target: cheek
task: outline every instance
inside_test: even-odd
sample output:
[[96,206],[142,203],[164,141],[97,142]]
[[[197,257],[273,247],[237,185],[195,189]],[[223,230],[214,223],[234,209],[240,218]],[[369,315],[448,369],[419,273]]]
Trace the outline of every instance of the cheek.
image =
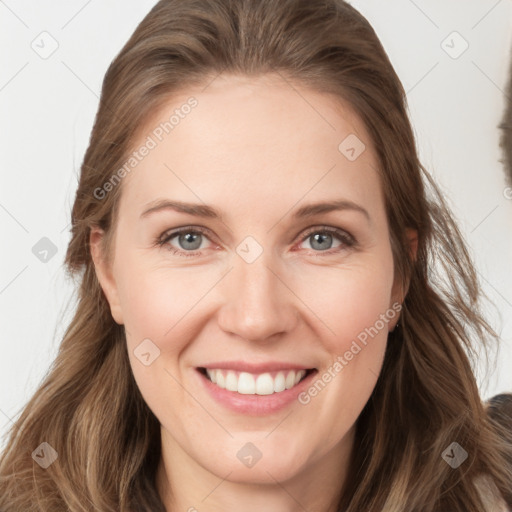
[[[179,405],[187,399],[178,383],[183,379],[178,363],[180,356],[189,343],[191,334],[189,321],[193,314],[193,307],[206,292],[211,285],[194,278],[193,272],[178,270],[150,268],[140,262],[135,261],[125,266],[125,271],[119,273],[121,307],[123,311],[130,364],[137,385],[147,405],[161,421],[165,417],[177,419],[175,411],[180,411]],[[149,353],[149,364],[145,364],[142,355]]]
[[388,331],[388,322],[394,318],[395,312],[390,305],[393,280],[392,258],[383,258],[330,269],[323,269],[320,281],[318,272],[309,271],[296,280],[296,290],[311,311],[315,314],[312,318],[325,349],[331,354],[341,354],[349,349],[352,341],[358,339],[363,341],[370,331],[375,335],[374,327],[385,337]]
[[[311,414],[324,426],[323,435],[326,441],[334,444],[353,425],[374,389],[384,358],[390,322],[396,317],[396,311],[390,304],[393,278],[392,260],[383,258],[357,267],[337,269],[330,279],[324,281],[323,294],[315,293],[314,307],[322,321],[334,332],[322,336],[323,345],[329,354],[325,365],[318,374],[317,378],[299,399],[300,403],[310,410]],[[322,332],[329,332],[322,328]]]
[[[169,344],[168,340],[184,339],[179,334],[181,328],[186,322],[187,316],[193,313],[193,308],[206,293],[211,286],[210,282],[199,278],[193,269],[161,269],[147,268],[143,265],[134,263],[133,266],[126,266],[126,272],[120,276],[120,298],[123,315],[127,331],[131,333],[132,338],[150,338],[160,346],[165,343]],[[174,342],[169,345],[179,348]]]
[[[388,323],[391,318],[390,309],[390,289],[376,289],[374,283],[365,281],[356,283],[352,286],[346,286],[338,304],[331,304],[329,311],[333,330],[335,334],[337,353],[346,351],[353,340],[360,340],[363,344],[371,332],[373,338],[380,333],[387,336],[388,328]],[[386,321],[386,313],[388,313],[388,317]]]

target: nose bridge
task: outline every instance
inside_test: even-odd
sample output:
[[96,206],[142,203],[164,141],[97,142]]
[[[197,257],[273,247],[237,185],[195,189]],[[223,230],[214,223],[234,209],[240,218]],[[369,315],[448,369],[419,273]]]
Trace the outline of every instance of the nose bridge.
[[233,270],[230,274],[224,289],[222,308],[219,317],[219,322],[222,329],[252,341],[263,341],[272,336],[293,329],[297,318],[297,313],[293,299],[293,295],[281,281],[282,277],[272,268],[270,252],[263,251],[254,261],[250,262],[243,257],[236,255]]

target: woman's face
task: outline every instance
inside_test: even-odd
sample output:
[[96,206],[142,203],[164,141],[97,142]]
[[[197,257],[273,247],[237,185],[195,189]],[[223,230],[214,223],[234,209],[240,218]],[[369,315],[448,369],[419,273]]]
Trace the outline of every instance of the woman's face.
[[[221,478],[241,482],[282,482],[320,465],[326,471],[348,457],[356,420],[372,392],[381,369],[388,333],[397,322],[401,292],[394,289],[393,260],[375,152],[364,126],[347,105],[341,106],[331,97],[269,77],[254,79],[221,75],[203,90],[198,88],[176,96],[151,119],[134,148],[137,152],[121,184],[122,192],[111,267],[104,267],[97,255],[98,231],[91,238],[98,275],[116,321],[125,326],[132,373],[145,400],[161,424],[163,449],[185,468],[193,464]],[[187,203],[186,209],[169,206],[176,202]],[[338,208],[314,206],[338,203]]]

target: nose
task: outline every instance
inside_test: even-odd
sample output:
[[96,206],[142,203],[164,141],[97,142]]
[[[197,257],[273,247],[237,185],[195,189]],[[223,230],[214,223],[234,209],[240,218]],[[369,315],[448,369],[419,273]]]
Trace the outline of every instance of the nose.
[[294,301],[295,297],[288,284],[276,271],[271,268],[271,262],[265,257],[266,251],[254,262],[248,263],[241,258],[235,259],[234,267],[225,281],[222,291],[224,296],[222,305],[218,314],[218,320],[220,328],[229,333],[235,334],[246,340],[256,342],[263,342],[275,340],[277,336],[293,330],[298,320],[299,312]]

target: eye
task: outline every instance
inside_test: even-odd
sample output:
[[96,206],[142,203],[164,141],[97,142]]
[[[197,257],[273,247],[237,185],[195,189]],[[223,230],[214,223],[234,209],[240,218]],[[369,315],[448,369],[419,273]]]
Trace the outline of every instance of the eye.
[[[202,238],[206,238],[206,230],[198,227],[186,227],[173,231],[164,233],[157,241],[158,246],[164,246],[174,254],[187,257],[190,256],[195,256],[199,254],[198,250],[205,247],[201,247],[202,243]],[[177,238],[178,248],[177,248],[169,243],[175,238]]]
[[[301,243],[308,241],[312,250],[315,252],[323,252],[326,254],[332,254],[356,246],[356,241],[353,236],[340,229],[327,226],[323,226],[319,227],[310,228],[301,239]],[[332,244],[334,239],[336,239],[341,243],[333,249]]]
[[[309,229],[302,237],[300,243],[309,241],[311,250],[321,256],[340,252],[356,246],[357,242],[353,236],[342,230],[337,228],[326,226],[318,226]],[[156,246],[163,247],[169,250],[174,254],[186,257],[197,256],[201,254],[201,249],[205,249],[203,245],[204,239],[208,239],[207,234],[209,231],[199,227],[185,227],[172,231],[163,233],[155,242]],[[341,243],[336,247],[332,248],[333,240],[337,240]],[[178,248],[170,242],[175,238]]]

